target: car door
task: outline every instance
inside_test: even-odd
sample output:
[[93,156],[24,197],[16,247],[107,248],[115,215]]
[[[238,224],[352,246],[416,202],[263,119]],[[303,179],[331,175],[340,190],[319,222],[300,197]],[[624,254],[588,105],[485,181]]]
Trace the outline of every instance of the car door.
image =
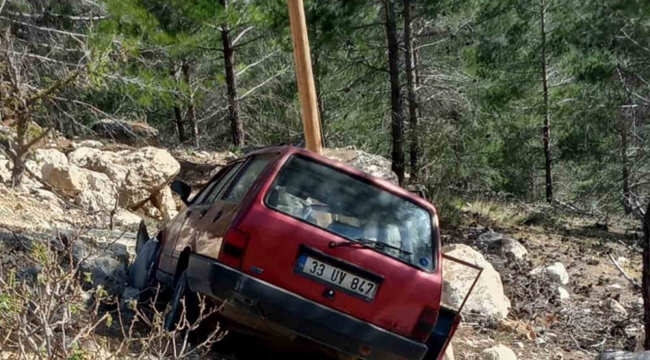
[[225,184],[229,182],[239,169],[241,162],[237,162],[228,166],[218,173],[191,202],[185,209],[181,211],[167,228],[165,232],[165,241],[159,262],[159,269],[164,272],[173,275],[175,271],[180,254],[187,245],[193,234],[197,223],[205,214],[209,208],[210,204],[209,200],[214,193],[220,191]]
[[243,170],[236,177],[232,183],[225,186],[211,198],[212,205],[198,226],[193,242],[193,247],[196,253],[216,259],[220,251],[223,237],[229,228],[235,216],[241,208],[242,201],[251,189],[273,158],[269,156],[258,156],[250,158],[244,165]]

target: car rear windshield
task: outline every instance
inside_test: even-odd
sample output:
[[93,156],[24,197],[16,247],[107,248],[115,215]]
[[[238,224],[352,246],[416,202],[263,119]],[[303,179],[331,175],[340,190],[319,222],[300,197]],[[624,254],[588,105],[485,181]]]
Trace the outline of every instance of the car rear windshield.
[[365,242],[375,250],[430,272],[434,267],[433,258],[431,215],[426,209],[409,201],[328,166],[299,156],[294,156],[282,168],[266,198],[267,206],[343,236],[349,240]]

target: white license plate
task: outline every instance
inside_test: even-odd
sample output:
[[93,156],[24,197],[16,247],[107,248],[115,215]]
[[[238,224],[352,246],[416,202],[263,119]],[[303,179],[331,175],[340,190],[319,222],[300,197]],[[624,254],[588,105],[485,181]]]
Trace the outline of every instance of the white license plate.
[[308,256],[303,256],[300,260],[301,265],[298,270],[307,275],[331,284],[368,299],[373,299],[376,293],[377,287],[377,283],[368,280],[340,269],[321,261]]

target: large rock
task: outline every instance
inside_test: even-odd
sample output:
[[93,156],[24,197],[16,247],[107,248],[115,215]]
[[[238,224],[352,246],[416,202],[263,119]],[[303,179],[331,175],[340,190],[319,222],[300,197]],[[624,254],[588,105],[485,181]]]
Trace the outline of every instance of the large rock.
[[161,189],[152,195],[151,200],[152,204],[160,211],[165,221],[168,221],[176,216],[178,213],[175,200],[174,199],[170,187],[166,186]]
[[113,217],[113,225],[123,230],[130,231],[137,231],[140,223],[142,220],[140,217],[126,210],[122,209],[118,209]]
[[48,164],[52,164],[62,168],[68,166],[68,160],[66,156],[61,152],[55,149],[35,149],[30,155],[28,159],[25,164],[27,169],[34,174],[37,178],[42,179],[42,169],[43,165]]
[[143,204],[156,192],[163,189],[178,173],[181,165],[166,150],[153,147],[145,147],[138,149],[112,152],[91,148],[80,148],[72,152],[68,156],[70,163],[80,167],[106,174],[116,185],[119,196],[119,202],[122,207],[129,209],[133,209]]
[[565,268],[563,264],[559,262],[556,262],[546,267],[546,272],[549,278],[555,282],[565,285],[569,283],[569,275]]
[[323,155],[329,158],[345,163],[362,171],[372,176],[396,183],[398,182],[397,176],[391,169],[391,161],[381,156],[367,153],[353,148],[332,148],[332,149],[323,149]]
[[83,169],[85,170],[88,188],[81,192],[75,199],[75,203],[81,206],[86,210],[92,212],[110,212],[115,208],[117,200],[117,192],[114,184],[105,174]]
[[106,174],[116,185],[123,183],[126,177],[128,171],[127,167],[123,164],[123,160],[118,153],[107,151],[101,151],[100,149],[85,147],[81,147],[68,154],[69,163],[76,166],[90,170]]
[[85,273],[90,273],[92,284],[95,287],[101,286],[111,295],[121,295],[124,290],[127,279],[127,272],[126,265],[114,258],[107,256],[103,256],[101,257],[87,259],[81,266],[81,270]]
[[569,283],[569,275],[565,268],[563,264],[559,262],[556,262],[544,268],[542,267],[535,268],[528,274],[534,276],[544,274],[552,281],[559,284],[565,285]]
[[503,240],[504,236],[503,234],[496,232],[492,230],[488,230],[490,231],[485,232],[478,236],[477,241],[478,244],[482,246],[490,246]]
[[[502,319],[507,316],[511,303],[504,293],[500,275],[486,259],[479,252],[466,245],[458,244],[443,246],[443,253],[458,259],[465,261],[483,268],[483,272],[467,302],[463,310],[465,312],[475,312],[487,316]],[[442,299],[443,303],[454,308],[458,308],[469,290],[477,274],[475,270],[449,260],[443,260],[443,290]]]
[[42,175],[43,181],[49,184],[53,187],[63,192],[68,195],[76,196],[88,187],[87,177],[84,170],[76,166],[63,165],[54,163],[45,163],[42,168]]
[[443,360],[455,360],[453,347],[451,343],[450,343],[446,349],[445,353],[442,359]]
[[128,168],[128,173],[120,193],[120,203],[127,208],[131,208],[136,207],[148,200],[152,194],[166,186],[180,171],[180,165],[171,155],[167,150],[151,147],[147,147],[132,151],[119,152]]
[[489,360],[517,360],[517,357],[513,351],[509,348],[503,345],[497,345],[497,346],[484,350],[482,359]]
[[511,238],[503,238],[501,241],[501,251],[509,260],[514,261],[522,261],[526,259],[528,255],[528,252],[524,246],[516,240]]
[[7,183],[11,181],[12,174],[11,173],[11,161],[4,156],[5,155],[0,154],[0,182],[5,183]]

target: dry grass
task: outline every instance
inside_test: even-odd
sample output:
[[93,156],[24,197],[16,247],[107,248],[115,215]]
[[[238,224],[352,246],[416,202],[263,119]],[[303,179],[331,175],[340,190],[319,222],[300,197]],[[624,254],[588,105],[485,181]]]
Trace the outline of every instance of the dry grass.
[[160,291],[156,291],[151,302],[139,305],[134,301],[124,301],[110,296],[100,287],[85,291],[91,275],[80,272],[80,264],[73,261],[71,246],[55,247],[49,243],[40,241],[28,241],[16,235],[15,240],[0,242],[0,314],[0,357],[4,359],[73,359],[77,360],[123,358],[137,359],[160,358],[180,359],[203,358],[210,350],[213,343],[220,340],[226,334],[217,326],[197,336],[202,325],[217,309],[208,307],[202,298],[200,302],[197,320],[191,321],[185,308],[176,329],[167,332],[163,328],[163,321],[169,309],[159,309],[154,305],[158,303]]
[[523,224],[526,220],[530,218],[533,213],[530,208],[520,205],[479,200],[465,203],[461,208],[463,212],[472,214],[482,219],[482,222],[490,227],[505,227],[519,225]]

